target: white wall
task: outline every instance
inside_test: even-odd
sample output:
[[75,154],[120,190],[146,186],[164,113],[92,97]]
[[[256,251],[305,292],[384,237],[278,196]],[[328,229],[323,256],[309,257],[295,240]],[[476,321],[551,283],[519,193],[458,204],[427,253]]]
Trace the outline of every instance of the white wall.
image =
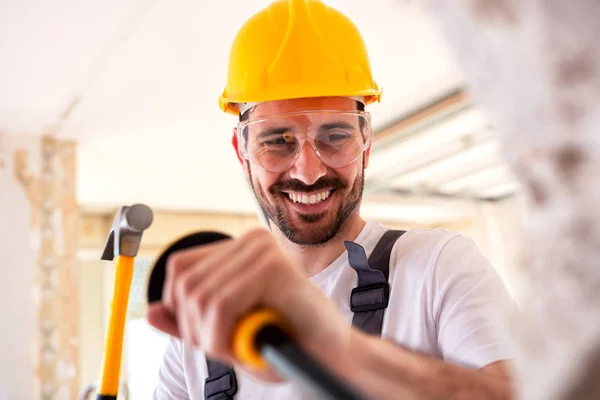
[[484,253],[491,260],[504,281],[511,295],[518,301],[521,290],[522,255],[524,242],[523,221],[525,209],[522,196],[517,196],[493,203],[485,203],[478,206],[478,214],[476,220],[476,229],[479,235],[478,240]]
[[80,262],[80,277],[79,282],[81,294],[79,301],[79,335],[80,339],[79,358],[79,387],[83,388],[92,383],[96,383],[100,375],[102,363],[104,339],[105,335],[107,310],[110,306],[110,297],[106,295],[109,286],[104,279],[107,275],[107,263],[98,260]]
[[0,323],[2,340],[0,340],[0,391],[5,391],[8,399],[31,399],[33,395],[34,378],[33,371],[32,337],[35,321],[35,309],[32,291],[36,259],[36,252],[31,243],[30,221],[31,211],[26,195],[23,189],[13,176],[12,164],[7,157],[0,160],[4,166],[0,170]]

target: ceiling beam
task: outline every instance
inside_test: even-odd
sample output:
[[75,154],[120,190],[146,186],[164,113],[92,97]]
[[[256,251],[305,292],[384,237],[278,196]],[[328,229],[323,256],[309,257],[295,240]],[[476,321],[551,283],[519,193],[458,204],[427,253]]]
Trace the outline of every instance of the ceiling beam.
[[442,201],[445,203],[451,201],[465,203],[469,202],[473,204],[482,202],[489,203],[494,203],[515,196],[519,193],[515,191],[496,196],[481,196],[462,194],[450,194],[437,191],[432,189],[414,190],[407,190],[394,188],[385,191],[385,193],[391,196],[397,196],[406,199],[416,199],[425,198],[433,200]]
[[458,107],[461,107],[470,103],[470,99],[466,91],[460,87],[440,97],[414,110],[400,117],[400,118],[375,132],[376,143],[405,131],[413,126],[418,125],[430,120]]

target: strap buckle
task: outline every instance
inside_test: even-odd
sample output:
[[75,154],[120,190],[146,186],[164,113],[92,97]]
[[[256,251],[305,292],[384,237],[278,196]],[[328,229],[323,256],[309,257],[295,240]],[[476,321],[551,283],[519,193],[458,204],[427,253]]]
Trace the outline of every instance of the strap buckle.
[[204,392],[206,400],[231,400],[237,391],[237,382],[235,374],[233,370],[228,371],[215,377],[208,377],[205,381]]
[[389,301],[389,282],[381,282],[357,287],[352,290],[350,300],[350,307],[352,312],[364,312],[387,308]]

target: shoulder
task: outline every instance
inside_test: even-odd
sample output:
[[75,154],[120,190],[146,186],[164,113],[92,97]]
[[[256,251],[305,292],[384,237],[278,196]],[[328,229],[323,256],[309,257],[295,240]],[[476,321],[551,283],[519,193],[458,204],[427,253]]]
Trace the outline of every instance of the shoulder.
[[439,256],[442,251],[447,251],[448,246],[450,242],[463,241],[472,241],[459,233],[439,228],[426,229],[422,228],[411,229],[404,233],[394,246],[391,261],[396,262],[408,261],[412,264],[417,264],[422,266],[436,263]]
[[407,273],[417,273],[430,279],[443,280],[456,278],[466,273],[475,278],[484,275],[495,275],[497,272],[489,260],[478,247],[473,239],[458,232],[439,228],[426,229],[419,228],[409,230],[395,243],[390,259],[390,265]]
[[[438,251],[446,243],[453,238],[461,236],[460,233],[440,228],[413,228],[402,232],[404,233],[394,246],[393,253],[410,251],[417,252],[427,252]],[[372,221],[368,221],[364,230],[355,241],[366,247],[375,247],[375,244],[382,238],[384,234],[392,229],[388,226],[379,222]]]
[[404,241],[409,241],[413,244],[420,246],[431,248],[432,250],[438,247],[442,247],[450,240],[457,237],[464,237],[459,232],[447,230],[442,228],[414,228],[407,231],[402,237]]

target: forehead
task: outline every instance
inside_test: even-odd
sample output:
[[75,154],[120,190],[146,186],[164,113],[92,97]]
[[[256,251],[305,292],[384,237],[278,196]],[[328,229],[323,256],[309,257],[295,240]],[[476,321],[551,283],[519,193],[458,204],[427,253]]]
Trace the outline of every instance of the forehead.
[[322,97],[318,98],[309,98],[282,100],[266,102],[258,104],[254,109],[250,118],[262,118],[274,115],[299,111],[309,111],[330,110],[351,111],[356,110],[356,101],[345,97]]

